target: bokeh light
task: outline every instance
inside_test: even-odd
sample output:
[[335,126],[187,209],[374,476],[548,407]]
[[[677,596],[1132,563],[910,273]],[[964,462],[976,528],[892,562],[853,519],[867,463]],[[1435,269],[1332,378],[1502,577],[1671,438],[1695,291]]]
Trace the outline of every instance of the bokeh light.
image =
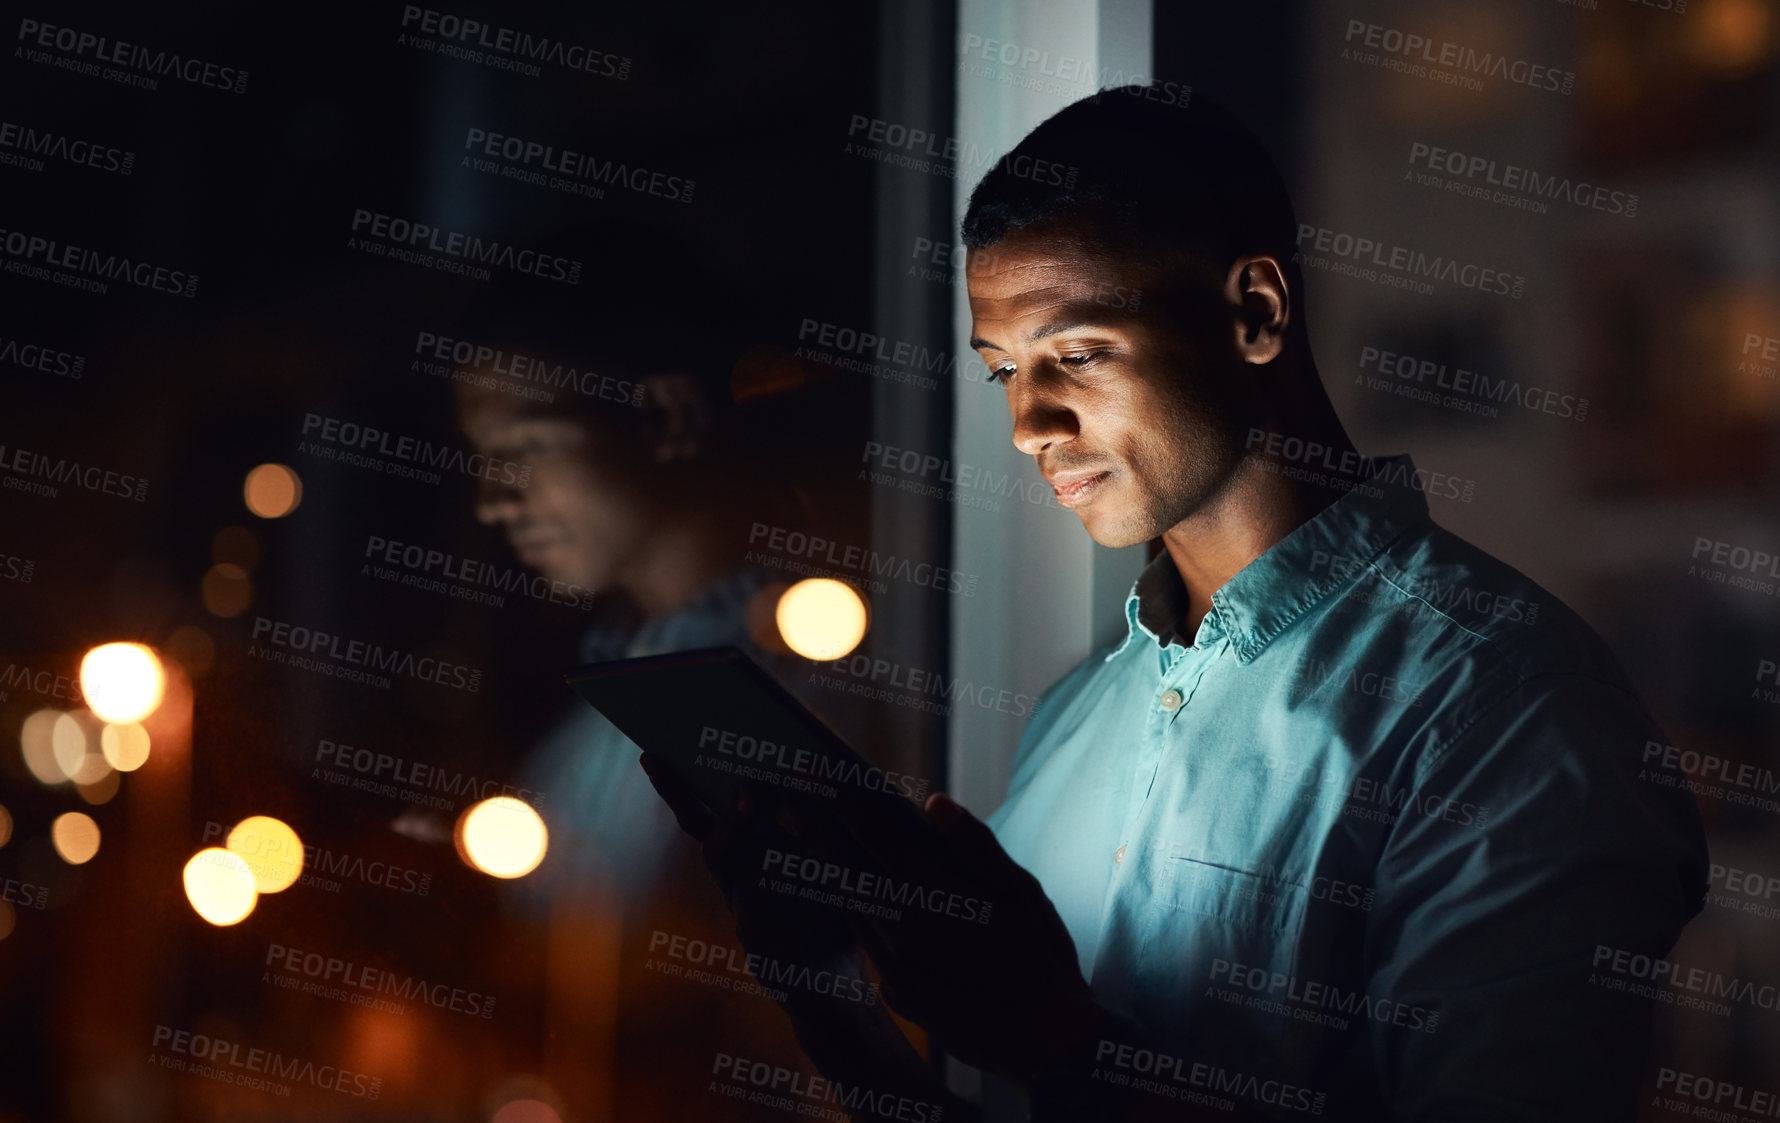
[[534,1099],[516,1099],[503,1104],[494,1114],[491,1123],[561,1123],[561,1117],[555,1109],[545,1102]]
[[1767,4],[1762,0],[1705,0],[1688,19],[1688,45],[1694,58],[1703,65],[1730,75],[1746,74],[1760,67],[1771,52],[1772,18]]
[[166,649],[185,669],[193,677],[200,677],[208,672],[214,664],[215,654],[215,643],[207,632],[195,625],[183,625],[173,631],[167,640]]
[[468,865],[492,876],[511,879],[523,876],[535,869],[545,856],[548,840],[545,824],[534,808],[520,800],[506,796],[497,796],[477,803],[466,810],[458,821],[455,838],[460,855]]
[[129,772],[140,768],[150,756],[151,742],[147,731],[140,723],[107,723],[100,732],[100,746],[103,757],[110,766],[120,772]]
[[786,644],[798,654],[813,660],[834,660],[849,654],[863,639],[868,627],[868,611],[864,600],[850,585],[830,578],[811,578],[796,582],[780,597],[775,614],[777,626]]
[[0,806],[0,847],[4,847],[11,837],[12,831],[12,820],[10,814],[4,806]]
[[226,562],[213,565],[205,574],[201,583],[201,596],[207,610],[218,617],[231,618],[244,612],[252,601],[253,585],[245,569],[233,563]]
[[258,466],[249,472],[244,483],[243,493],[245,504],[253,514],[269,519],[284,517],[296,509],[301,502],[302,488],[300,479],[293,469],[281,464],[267,463]]
[[88,652],[81,664],[80,675],[81,687],[88,705],[104,721],[122,723],[141,721],[158,707],[165,693],[165,674],[159,660],[151,650],[141,644],[118,642],[101,645]]
[[201,918],[216,926],[233,925],[246,918],[254,909],[258,897],[254,874],[241,856],[219,847],[211,847],[199,851],[185,864],[183,882],[187,899]]
[[107,768],[103,776],[90,783],[76,781],[76,792],[82,800],[90,805],[102,805],[114,798],[120,788],[121,778],[119,773]]
[[96,822],[83,812],[65,812],[53,821],[51,829],[52,844],[60,857],[71,865],[81,865],[91,860],[97,854],[100,844],[100,831]]
[[92,784],[104,777],[111,769],[101,752],[97,737],[98,727],[91,715],[85,711],[58,713],[51,729],[51,747],[57,766],[65,778],[79,784]]
[[20,741],[23,758],[28,769],[39,782],[48,785],[58,785],[68,782],[54,754],[53,731],[58,719],[64,715],[62,711],[46,708],[34,712],[25,719],[21,726]]
[[261,893],[278,893],[296,882],[303,869],[304,857],[302,844],[294,829],[280,820],[269,816],[252,816],[239,822],[230,833],[226,842],[227,850],[243,859],[251,873],[255,889]]

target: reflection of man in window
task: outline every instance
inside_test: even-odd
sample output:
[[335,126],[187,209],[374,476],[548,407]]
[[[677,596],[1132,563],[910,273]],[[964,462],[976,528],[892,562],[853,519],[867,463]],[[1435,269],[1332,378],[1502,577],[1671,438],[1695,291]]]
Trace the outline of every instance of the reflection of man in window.
[[[579,638],[578,661],[589,662],[719,645],[739,645],[770,666],[772,657],[752,646],[748,613],[770,576],[743,560],[750,522],[768,501],[727,440],[729,403],[707,359],[663,358],[655,349],[670,327],[637,313],[613,319],[647,346],[583,345],[598,361],[592,370],[552,341],[574,330],[536,326],[541,317],[502,307],[489,311],[469,335],[503,343],[511,358],[493,372],[487,362],[455,387],[462,427],[479,452],[526,465],[525,487],[486,478],[475,501],[478,519],[503,531],[520,562],[550,584],[550,599],[588,626]],[[537,906],[546,941],[543,974],[547,1035],[546,1074],[585,1118],[738,1116],[742,1109],[714,1103],[701,1089],[655,1075],[689,1049],[715,1049],[783,1032],[764,1004],[729,1001],[723,992],[650,971],[656,932],[728,945],[720,916],[674,885],[686,855],[670,818],[636,766],[637,748],[604,717],[560,688],[562,716],[522,764],[521,784],[536,792],[551,835],[546,861],[516,891],[514,900]],[[574,324],[583,313],[570,309],[560,321]],[[565,669],[578,660],[566,651],[559,662]]]
[[1020,744],[1007,800],[983,827],[937,796],[928,808],[995,913],[991,926],[928,924],[859,933],[885,976],[888,1000],[960,1057],[1023,1083],[1040,1118],[1281,1116],[1421,1120],[1630,1118],[1653,1006],[1617,984],[1613,957],[1666,953],[1705,891],[1703,835],[1690,797],[1639,778],[1641,749],[1664,738],[1605,647],[1581,620],[1521,574],[1430,522],[1427,493],[1452,502],[1470,483],[1397,457],[1358,455],[1326,395],[1309,347],[1293,210],[1268,156],[1233,116],[1198,98],[1187,109],[1132,88],[1074,104],[1034,130],[1013,153],[1071,168],[1070,177],[1021,177],[1024,160],[1003,160],[974,191],[964,222],[973,342],[1007,398],[1014,438],[1097,542],[1118,548],[1160,538],[1164,548],[1129,594],[1126,637],[1089,657],[1048,692]]

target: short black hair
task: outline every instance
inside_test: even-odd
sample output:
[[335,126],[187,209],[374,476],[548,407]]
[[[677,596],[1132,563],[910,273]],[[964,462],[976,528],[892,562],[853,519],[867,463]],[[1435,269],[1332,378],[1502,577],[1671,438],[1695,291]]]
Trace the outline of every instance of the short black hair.
[[1090,220],[1099,234],[1117,239],[1123,248],[1169,270],[1190,262],[1222,268],[1243,253],[1272,253],[1289,269],[1297,235],[1296,218],[1281,175],[1262,143],[1234,113],[1194,90],[1184,106],[1160,87],[1135,85],[1105,89],[1067,106],[1033,129],[973,190],[962,224],[962,242],[973,250],[987,248],[1019,228],[1062,220]]
[[648,438],[643,380],[648,376],[670,373],[693,380],[715,419],[729,406],[729,369],[740,349],[731,325],[716,314],[689,315],[683,304],[685,293],[716,291],[716,282],[689,249],[664,237],[644,244],[633,234],[614,238],[614,252],[576,286],[520,284],[477,290],[450,322],[455,338],[503,353],[507,374],[479,370],[473,388],[509,394],[528,403],[533,412],[569,418],[609,436]]

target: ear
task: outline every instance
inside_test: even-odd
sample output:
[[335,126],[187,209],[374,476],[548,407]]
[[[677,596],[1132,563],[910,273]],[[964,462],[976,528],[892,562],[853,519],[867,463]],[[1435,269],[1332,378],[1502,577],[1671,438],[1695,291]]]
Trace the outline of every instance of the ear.
[[692,459],[700,454],[709,430],[711,416],[710,405],[698,380],[689,374],[671,372],[646,375],[642,380],[646,392],[645,407],[652,416],[653,458],[658,463]]
[[1292,314],[1291,293],[1279,260],[1270,255],[1251,255],[1237,258],[1226,275],[1224,297],[1237,312],[1234,326],[1236,354],[1245,362],[1256,365],[1268,364],[1281,353]]

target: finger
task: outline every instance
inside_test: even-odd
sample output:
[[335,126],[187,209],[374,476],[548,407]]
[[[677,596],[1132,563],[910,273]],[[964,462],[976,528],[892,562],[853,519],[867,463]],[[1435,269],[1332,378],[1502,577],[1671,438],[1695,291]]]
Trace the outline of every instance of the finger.
[[974,879],[991,884],[1005,884],[1013,872],[1021,868],[1006,853],[990,828],[943,792],[935,792],[925,801],[924,813],[950,845],[951,853],[961,868]]
[[681,829],[688,835],[701,842],[708,842],[717,826],[718,819],[672,771],[671,767],[655,761],[645,752],[639,757],[639,762],[655,790],[673,813]]
[[890,802],[893,797],[849,795],[838,800],[836,820],[852,841],[885,869],[902,871],[910,880],[922,875],[932,876],[931,862],[934,855],[929,847],[918,845],[918,836],[910,831],[921,832],[920,814],[917,809]]
[[752,882],[763,868],[762,864],[769,850],[785,848],[791,841],[789,836],[775,828],[772,803],[750,784],[743,784],[729,811],[717,817],[715,829],[705,841],[704,855],[707,866],[730,891],[738,892]]
[[842,919],[854,931],[858,943],[879,967],[880,971],[893,969],[898,960],[889,934],[881,923],[874,918],[853,912],[847,912]]
[[938,985],[938,973],[918,957],[912,958],[900,949],[901,942],[894,933],[895,925],[881,924],[870,917],[849,917],[849,926],[858,945],[866,951],[877,971],[880,990],[886,1003],[900,1016],[919,1025],[933,1033],[933,986]]
[[845,920],[859,946],[864,949],[876,967],[885,989],[894,989],[893,980],[902,975],[902,965],[889,934],[882,925],[872,918],[849,912]]
[[956,953],[952,939],[960,934],[947,928],[948,921],[939,919],[920,908],[904,907],[885,914],[849,911],[846,920],[860,946],[865,949],[884,974],[906,978],[930,975]]
[[727,851],[740,851],[746,843],[756,840],[763,814],[761,805],[750,790],[744,788],[739,791],[727,814],[713,817],[713,828],[706,837],[707,850]]

